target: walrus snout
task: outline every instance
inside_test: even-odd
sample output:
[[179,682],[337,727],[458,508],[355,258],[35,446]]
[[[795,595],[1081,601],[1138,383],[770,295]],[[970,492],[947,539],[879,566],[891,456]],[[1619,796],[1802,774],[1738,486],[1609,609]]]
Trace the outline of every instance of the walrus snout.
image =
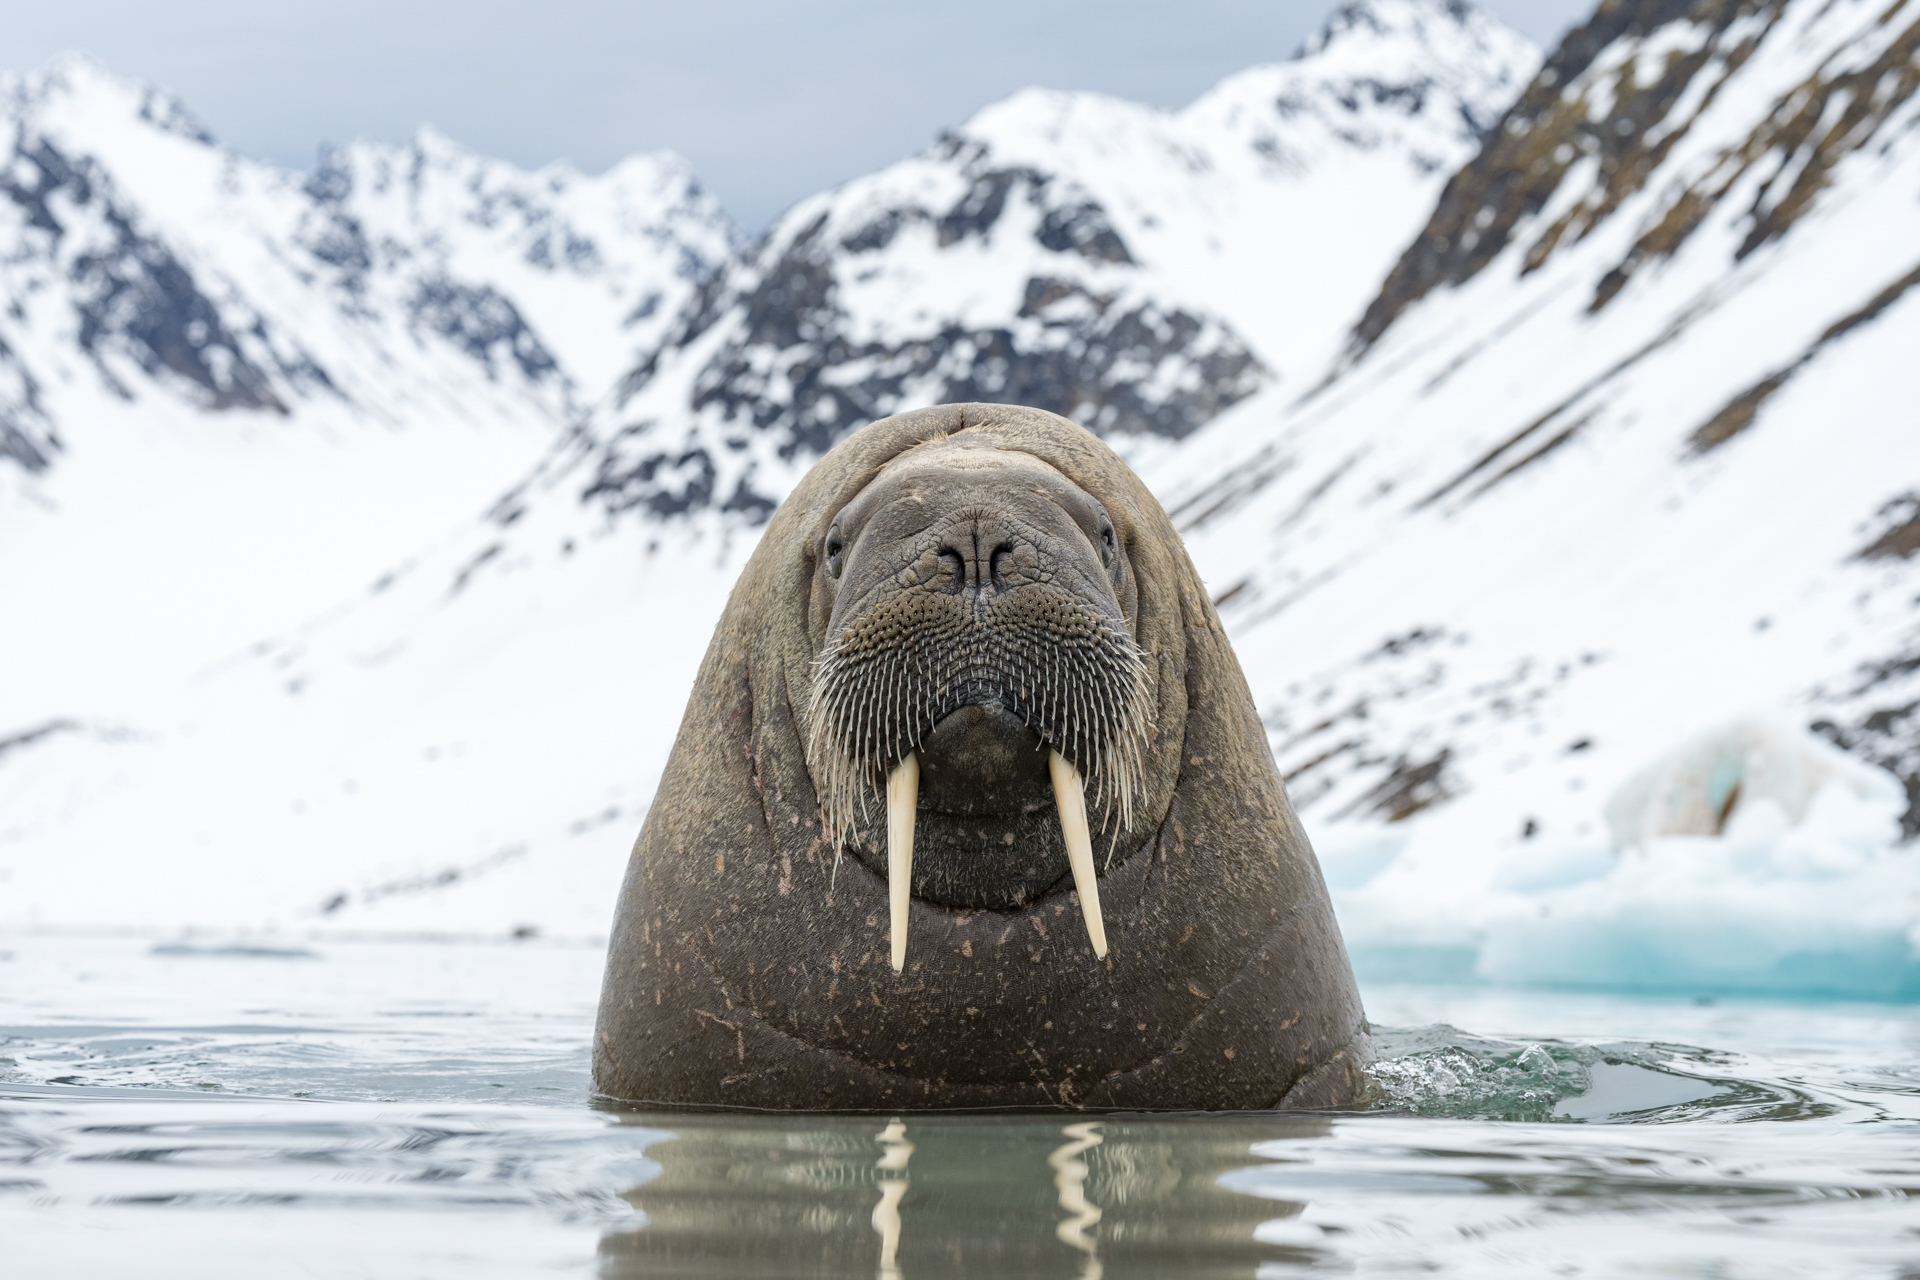
[[1130,569],[1103,504],[1034,456],[944,441],[910,451],[881,471],[819,534],[817,557],[833,600],[815,669],[808,754],[828,831],[893,886],[897,965],[907,912],[905,892],[945,907],[1009,909],[1070,885],[1080,894],[1097,954],[1105,954],[1091,849],[1093,827],[1106,831],[1109,861],[1129,829],[1151,717],[1146,668],[1121,600],[1131,589]]

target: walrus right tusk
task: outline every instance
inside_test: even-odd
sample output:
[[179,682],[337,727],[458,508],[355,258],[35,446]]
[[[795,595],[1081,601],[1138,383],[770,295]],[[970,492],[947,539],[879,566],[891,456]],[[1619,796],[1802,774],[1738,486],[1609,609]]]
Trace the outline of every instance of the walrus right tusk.
[[1077,769],[1056,751],[1049,750],[1049,767],[1064,839],[1086,926],[1096,957],[1104,960],[1107,950],[1085,805],[1083,782]]
[[909,753],[888,774],[888,871],[892,967],[897,973],[903,970],[906,948],[914,834],[916,817],[919,768],[917,754]]

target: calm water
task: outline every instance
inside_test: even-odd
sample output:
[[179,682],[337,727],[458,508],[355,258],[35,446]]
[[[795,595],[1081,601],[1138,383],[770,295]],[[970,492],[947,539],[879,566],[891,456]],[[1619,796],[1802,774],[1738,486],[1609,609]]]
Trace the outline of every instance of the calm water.
[[1370,1111],[1344,1115],[869,1117],[606,1114],[583,1103],[599,953],[561,946],[333,943],[234,950],[156,947],[150,940],[0,936],[0,1271],[10,1276],[914,1276],[1275,1276],[1419,1272],[1472,1276],[1920,1276],[1920,1010],[1904,1007],[1711,1002],[1400,986],[1367,989],[1384,1054]]

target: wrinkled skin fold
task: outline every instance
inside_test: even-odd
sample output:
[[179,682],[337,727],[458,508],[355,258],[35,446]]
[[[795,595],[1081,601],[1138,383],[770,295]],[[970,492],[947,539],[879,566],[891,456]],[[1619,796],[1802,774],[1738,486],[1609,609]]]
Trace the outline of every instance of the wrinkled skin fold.
[[1317,864],[1288,802],[1247,688],[1205,591],[1159,505],[1119,459],[1087,431],[1055,415],[1011,406],[950,405],[879,421],[843,441],[811,471],[777,513],[736,586],[704,661],[670,761],[633,853],[616,913],[594,1047],[594,1091],[606,1099],[648,1103],[847,1109],[1003,1107],[1228,1109],[1341,1106],[1357,1093],[1368,1050],[1360,1001]]

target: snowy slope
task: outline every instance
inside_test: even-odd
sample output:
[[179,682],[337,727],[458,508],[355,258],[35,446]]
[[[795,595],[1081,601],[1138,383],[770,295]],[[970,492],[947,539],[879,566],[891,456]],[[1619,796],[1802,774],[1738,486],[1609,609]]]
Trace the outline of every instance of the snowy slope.
[[310,178],[247,161],[219,148],[176,100],[76,58],[0,85],[0,108],[10,141],[0,172],[0,601],[6,601],[8,667],[22,676],[0,689],[0,726],[26,728],[55,717],[111,712],[137,689],[181,674],[358,589],[391,561],[480,511],[604,390],[731,246],[733,230],[675,157],[638,157],[592,180],[558,166],[533,175],[469,155],[429,132],[410,148],[359,145],[338,151]]
[[1790,2],[1606,9],[1567,39],[1479,157],[1451,180],[1431,219],[1385,282],[1335,376],[1308,399],[1266,396],[1213,423],[1153,477],[1221,602],[1295,800],[1316,832],[1350,942],[1379,963],[1514,978],[1914,990],[1920,868],[1898,837],[1919,830],[1920,567],[1914,497],[1920,457],[1908,367],[1920,334],[1920,11],[1908,4]]

